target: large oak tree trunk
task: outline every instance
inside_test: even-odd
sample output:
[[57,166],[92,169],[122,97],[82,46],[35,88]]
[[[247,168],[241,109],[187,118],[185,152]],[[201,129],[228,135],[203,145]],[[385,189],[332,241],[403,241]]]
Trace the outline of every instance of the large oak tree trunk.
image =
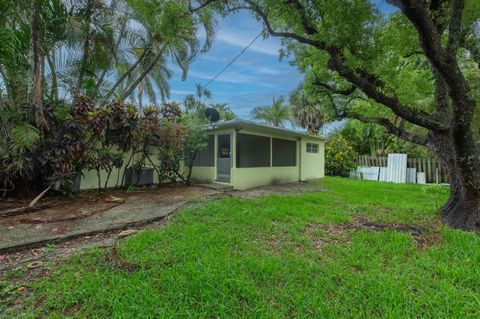
[[[480,177],[480,166],[471,166],[477,161],[473,157],[472,162],[460,160],[462,156],[457,150],[458,144],[456,148],[451,132],[444,134],[431,134],[430,139],[433,149],[446,171],[449,178],[450,188],[450,195],[448,200],[442,208],[443,221],[449,226],[460,229],[480,231]],[[471,148],[471,153],[474,157],[475,150]],[[465,141],[467,146],[469,141]],[[467,177],[464,172],[468,172]]]
[[476,188],[462,182],[458,177],[458,171],[462,169],[454,166],[447,169],[451,181],[450,196],[447,202],[442,209],[443,217],[443,221],[448,225],[454,228],[478,231],[480,230],[480,194]]

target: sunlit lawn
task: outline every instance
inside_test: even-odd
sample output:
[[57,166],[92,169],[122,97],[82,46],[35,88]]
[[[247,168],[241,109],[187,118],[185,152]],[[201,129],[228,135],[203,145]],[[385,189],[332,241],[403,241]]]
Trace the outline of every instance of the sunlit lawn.
[[[320,182],[325,190],[290,196],[272,196],[254,199],[231,198],[194,205],[184,211],[172,222],[158,230],[142,232],[121,242],[116,251],[92,249],[79,254],[56,269],[49,277],[27,284],[33,291],[30,298],[16,300],[22,304],[16,307],[12,317],[91,318],[335,318],[349,317],[414,318],[480,318],[480,238],[476,235],[444,228],[438,221],[437,210],[446,199],[449,190],[445,187],[389,184],[333,178],[327,178]],[[360,221],[374,222],[387,228],[353,227]],[[422,227],[419,234],[406,231],[399,224],[417,225]]]

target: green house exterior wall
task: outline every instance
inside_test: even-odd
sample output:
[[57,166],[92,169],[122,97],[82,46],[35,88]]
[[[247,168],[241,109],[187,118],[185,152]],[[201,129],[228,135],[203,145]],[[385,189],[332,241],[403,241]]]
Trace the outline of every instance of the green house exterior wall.
[[[237,168],[236,161],[236,140],[237,132],[233,129],[219,129],[211,131],[215,138],[214,148],[215,160],[215,166],[211,167],[194,167],[192,171],[192,180],[201,183],[209,183],[216,182],[217,144],[217,136],[223,134],[232,134],[232,143],[231,154],[232,160],[231,177],[229,185],[232,185],[234,189],[243,190],[261,186],[276,184],[280,184],[324,178],[324,141],[317,138],[304,136],[304,137],[293,136],[287,133],[273,133],[267,130],[257,129],[241,129],[240,133],[297,141],[296,158],[296,166],[286,167],[269,167]],[[81,184],[81,189],[93,189],[98,188],[98,183],[96,171],[84,171],[82,175]],[[115,169],[112,173],[109,180],[108,187],[113,187],[120,186],[125,166],[119,171]],[[306,144],[309,142],[319,144],[319,153],[306,153]],[[107,172],[101,171],[102,188],[107,174]],[[155,171],[153,178],[154,183],[158,183],[158,177]],[[124,162],[126,162],[129,156],[127,155]]]
[[[303,137],[301,141],[301,161],[300,180],[305,181],[317,179],[324,177],[325,161],[325,157],[324,153],[325,149],[325,143],[312,138]],[[319,144],[319,149],[318,153],[309,153],[306,151],[307,147],[307,143],[312,143]]]
[[[94,170],[86,170],[82,172],[80,188],[83,190],[92,189],[98,188],[98,183],[97,172]],[[111,173],[107,187],[108,188],[122,186],[122,178],[128,162],[131,153],[127,153],[125,156],[123,165],[120,170],[114,169]],[[103,188],[105,181],[108,174],[105,170],[100,170],[101,184]],[[153,175],[153,184],[159,184],[158,174],[154,170]],[[156,161],[155,165],[159,163],[156,156],[152,156],[152,161]],[[144,166],[148,168],[154,168],[149,162]],[[134,163],[137,159],[133,158],[130,164]]]
[[[239,133],[263,136],[295,141],[297,142],[296,153],[296,165],[285,167],[272,167],[271,162],[269,167],[238,168],[236,164],[236,141],[237,131],[233,130],[223,130],[214,132],[215,136],[221,134],[232,134],[232,147],[231,151],[232,163],[230,182],[234,189],[243,190],[267,185],[280,184],[324,178],[324,141],[317,138],[301,137],[293,136],[286,133],[273,133],[256,129],[242,129]],[[216,155],[215,157],[215,167],[194,167],[192,173],[192,179],[199,182],[216,182]],[[310,142],[319,144],[319,153],[306,153],[306,142]],[[217,138],[215,137],[215,154],[217,154]]]

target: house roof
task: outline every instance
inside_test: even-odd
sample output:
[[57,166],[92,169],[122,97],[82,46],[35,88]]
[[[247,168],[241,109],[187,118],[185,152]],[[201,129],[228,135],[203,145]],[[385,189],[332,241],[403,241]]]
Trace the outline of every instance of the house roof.
[[215,123],[206,130],[226,129],[231,128],[240,129],[245,128],[256,129],[273,133],[279,133],[299,137],[305,137],[312,138],[324,141],[326,139],[319,136],[315,136],[308,134],[304,132],[297,131],[284,128],[275,127],[258,123],[252,121],[240,119],[233,119],[235,120],[226,121]]

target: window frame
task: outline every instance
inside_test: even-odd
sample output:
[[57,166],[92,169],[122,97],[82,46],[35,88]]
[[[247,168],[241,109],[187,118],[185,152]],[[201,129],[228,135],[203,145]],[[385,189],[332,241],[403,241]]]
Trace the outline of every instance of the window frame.
[[215,167],[215,135],[213,134],[209,134],[207,138],[207,149],[201,152],[198,152],[192,164],[192,167]]
[[[297,167],[297,140],[291,140],[279,138],[272,138],[272,167]],[[283,152],[288,151],[288,154]]]
[[319,144],[317,143],[307,142],[306,145],[306,151],[307,153],[318,154],[319,152]]
[[[236,168],[260,168],[271,167],[271,138],[267,136],[260,135],[248,133],[237,133],[235,146],[236,150]],[[243,143],[251,143],[253,139],[258,139],[256,143],[248,144]],[[252,160],[256,156],[258,158]]]

